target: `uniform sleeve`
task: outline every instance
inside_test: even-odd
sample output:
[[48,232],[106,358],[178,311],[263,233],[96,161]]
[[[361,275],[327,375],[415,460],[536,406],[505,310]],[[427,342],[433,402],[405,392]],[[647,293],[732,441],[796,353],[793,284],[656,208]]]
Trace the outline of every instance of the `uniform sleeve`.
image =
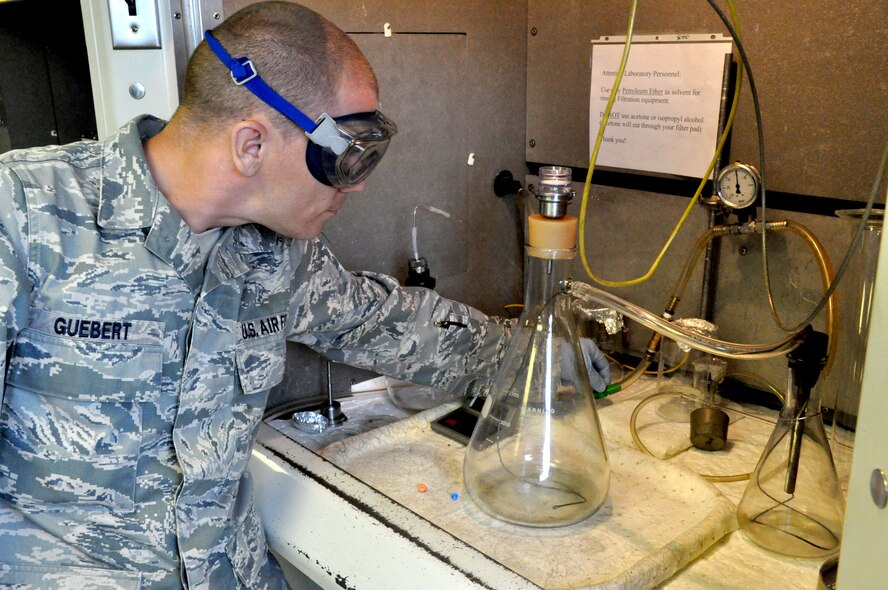
[[504,352],[511,332],[509,321],[487,316],[474,308],[442,297],[430,289],[401,287],[393,277],[375,273],[355,273],[345,270],[325,246],[317,240],[294,245],[302,249],[294,277],[295,283],[289,311],[290,339],[307,345],[332,360],[369,369],[389,376],[468,395],[485,393]]
[[4,164],[0,162],[0,333],[5,339],[4,354],[0,355],[0,400],[1,403],[5,387],[6,361],[7,356],[6,351],[15,339],[16,334],[26,324],[28,319],[31,282],[27,273],[27,242],[28,228],[24,194],[21,183],[16,175]]

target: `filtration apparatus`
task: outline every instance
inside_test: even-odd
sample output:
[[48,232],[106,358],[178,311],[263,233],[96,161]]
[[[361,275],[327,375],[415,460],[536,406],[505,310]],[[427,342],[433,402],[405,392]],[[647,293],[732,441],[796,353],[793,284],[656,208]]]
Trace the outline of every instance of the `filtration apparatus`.
[[539,213],[528,218],[527,271],[524,308],[504,360],[498,372],[468,446],[464,467],[465,486],[471,499],[488,514],[515,524],[539,527],[553,527],[577,523],[595,513],[607,498],[610,477],[609,464],[584,358],[570,306],[571,298],[564,290],[564,281],[577,252],[575,246],[577,219],[565,213],[572,194],[569,167],[545,167],[540,170]]

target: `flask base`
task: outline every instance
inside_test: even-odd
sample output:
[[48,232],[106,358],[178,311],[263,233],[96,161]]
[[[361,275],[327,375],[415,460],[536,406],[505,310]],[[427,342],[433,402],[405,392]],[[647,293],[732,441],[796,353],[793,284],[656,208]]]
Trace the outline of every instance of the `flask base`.
[[546,528],[566,526],[580,522],[596,513],[606,499],[607,485],[600,488],[592,484],[588,478],[553,469],[546,480],[540,481],[535,477],[522,478],[500,467],[479,475],[473,486],[468,487],[469,496],[483,511],[498,519],[517,525]]
[[766,549],[786,556],[803,558],[826,557],[838,552],[840,545],[840,533],[832,531],[827,525],[812,517],[786,506],[769,509],[751,520],[741,519],[741,528],[746,536],[755,543]]

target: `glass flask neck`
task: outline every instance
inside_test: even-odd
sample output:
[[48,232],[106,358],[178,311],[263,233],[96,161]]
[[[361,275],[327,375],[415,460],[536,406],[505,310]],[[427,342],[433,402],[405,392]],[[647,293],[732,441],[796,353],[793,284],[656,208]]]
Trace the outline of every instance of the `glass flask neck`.
[[524,308],[522,319],[531,319],[538,316],[546,305],[554,303],[553,298],[563,291],[563,283],[569,276],[572,261],[576,256],[576,250],[545,250],[527,246],[527,261],[525,267],[526,278]]
[[821,401],[818,388],[814,387],[807,391],[803,390],[799,385],[793,371],[789,371],[787,380],[786,397],[784,405],[780,413],[780,418],[784,420],[791,420],[799,418],[801,415],[812,416],[819,414],[821,409]]

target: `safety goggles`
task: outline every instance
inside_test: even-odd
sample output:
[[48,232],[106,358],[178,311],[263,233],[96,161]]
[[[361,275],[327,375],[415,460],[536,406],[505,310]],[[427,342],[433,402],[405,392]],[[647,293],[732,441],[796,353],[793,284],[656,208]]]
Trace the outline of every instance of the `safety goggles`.
[[363,182],[378,164],[388,147],[390,140],[397,132],[396,124],[378,111],[351,114],[335,118],[324,112],[315,122],[300,110],[282,97],[263,81],[248,57],[233,58],[209,30],[204,33],[208,46],[230,71],[232,79],[236,85],[244,86],[261,100],[276,110],[305,131],[309,141],[306,153],[306,164],[313,177],[323,184],[338,188],[348,188]]
[[[306,159],[310,171],[318,181],[331,186],[343,188],[356,185],[364,180],[375,168],[387,150],[391,137],[397,133],[397,128],[394,122],[378,111],[346,115],[335,119],[322,114],[318,128],[308,135],[311,140],[307,148]],[[314,137],[320,134],[326,134],[324,138]]]

